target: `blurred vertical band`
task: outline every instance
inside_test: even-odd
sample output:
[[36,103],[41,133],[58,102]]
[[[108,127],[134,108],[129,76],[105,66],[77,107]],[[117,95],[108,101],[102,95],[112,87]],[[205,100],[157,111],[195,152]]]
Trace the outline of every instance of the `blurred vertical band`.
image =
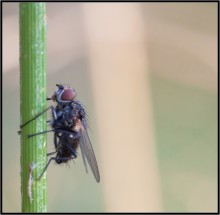
[[102,3],[88,4],[83,5],[86,33],[89,49],[89,58],[92,83],[97,124],[98,124],[98,143],[100,150],[100,154],[101,184],[103,185],[107,212],[156,212],[161,211],[160,194],[157,160],[155,150],[155,145],[153,135],[151,102],[149,88],[147,57],[144,34],[144,26],[140,15],[141,13],[138,3],[128,3],[124,4],[120,3]]

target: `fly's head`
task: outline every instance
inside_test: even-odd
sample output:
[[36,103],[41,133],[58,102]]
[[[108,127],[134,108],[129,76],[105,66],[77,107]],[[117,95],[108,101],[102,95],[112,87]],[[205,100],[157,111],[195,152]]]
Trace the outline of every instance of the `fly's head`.
[[57,91],[53,94],[52,99],[53,101],[59,103],[57,104],[63,105],[68,104],[73,101],[76,96],[76,91],[72,88],[71,88],[68,86],[63,85],[59,84],[56,84],[57,88],[58,87]]

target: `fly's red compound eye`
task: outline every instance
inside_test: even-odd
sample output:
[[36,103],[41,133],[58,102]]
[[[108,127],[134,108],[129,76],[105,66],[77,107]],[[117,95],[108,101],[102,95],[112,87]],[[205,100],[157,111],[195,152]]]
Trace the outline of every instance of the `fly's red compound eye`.
[[68,88],[70,89],[65,89],[62,94],[61,97],[62,100],[66,101],[70,101],[74,99],[76,95],[76,92],[72,89]]

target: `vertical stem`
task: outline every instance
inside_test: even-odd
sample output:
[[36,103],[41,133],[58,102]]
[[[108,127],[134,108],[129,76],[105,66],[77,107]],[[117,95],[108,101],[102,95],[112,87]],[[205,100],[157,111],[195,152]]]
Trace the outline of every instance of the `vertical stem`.
[[[21,124],[23,124],[32,118],[38,113],[43,111],[46,107],[46,3],[26,3],[24,2],[19,4],[20,26],[20,102]],[[21,137],[21,184],[22,206],[22,212],[46,212],[47,208],[47,193],[46,174],[38,181],[37,179],[46,164],[47,158],[46,153],[46,134],[38,135],[28,139],[27,135],[40,132],[46,130],[46,114],[43,114],[38,118],[22,128]]]

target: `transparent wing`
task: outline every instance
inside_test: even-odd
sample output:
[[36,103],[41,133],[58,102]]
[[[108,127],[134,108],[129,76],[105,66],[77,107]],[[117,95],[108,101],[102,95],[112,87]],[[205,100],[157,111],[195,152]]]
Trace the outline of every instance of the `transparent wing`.
[[85,149],[86,151],[84,144],[81,144],[81,141],[79,145],[80,145],[80,147],[82,156],[84,165],[86,170],[86,173],[88,173],[87,164],[86,165],[86,160]]
[[80,130],[81,134],[80,147],[84,163],[87,172],[87,168],[86,161],[87,160],[90,167],[97,182],[100,182],[100,176],[98,167],[95,155],[92,147],[91,142],[88,135],[85,125],[81,122],[81,128]]

